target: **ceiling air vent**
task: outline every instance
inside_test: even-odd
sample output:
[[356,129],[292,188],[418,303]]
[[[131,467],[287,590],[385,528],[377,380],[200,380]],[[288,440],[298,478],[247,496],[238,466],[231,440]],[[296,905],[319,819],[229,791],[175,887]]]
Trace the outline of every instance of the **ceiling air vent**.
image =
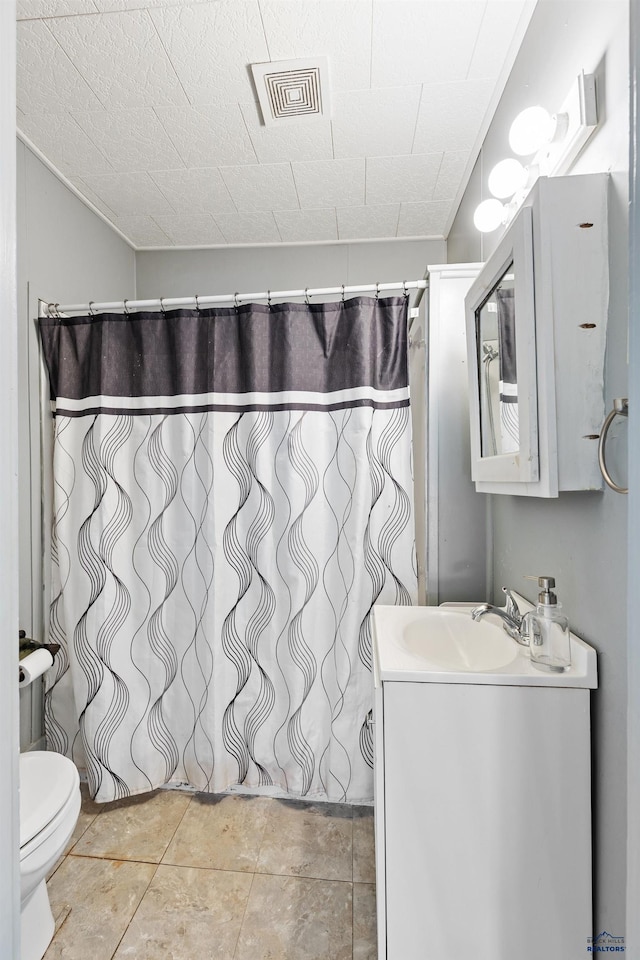
[[312,60],[295,60],[256,64],[251,65],[255,84],[265,125],[269,125],[277,122],[329,117],[328,84],[328,58],[316,58]]

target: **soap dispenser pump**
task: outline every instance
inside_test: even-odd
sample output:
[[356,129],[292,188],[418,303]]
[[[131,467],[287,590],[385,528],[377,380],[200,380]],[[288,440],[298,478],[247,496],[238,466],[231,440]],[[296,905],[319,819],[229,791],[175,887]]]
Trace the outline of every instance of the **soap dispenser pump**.
[[546,576],[527,578],[536,579],[540,588],[536,610],[524,615],[522,632],[528,636],[531,659],[534,665],[546,670],[563,671],[571,666],[570,645],[570,633],[568,620],[561,612],[561,605],[558,601],[555,591],[555,578]]

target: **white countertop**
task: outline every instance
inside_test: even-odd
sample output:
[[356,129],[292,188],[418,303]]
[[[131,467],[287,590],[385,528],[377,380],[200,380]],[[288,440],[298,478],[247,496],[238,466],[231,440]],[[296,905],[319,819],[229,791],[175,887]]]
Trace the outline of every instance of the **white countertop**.
[[[442,611],[445,616],[448,610],[468,615],[471,630],[475,625],[470,616],[474,603],[434,607],[374,605],[372,618],[374,655],[374,677],[376,683],[393,680],[419,682],[593,688],[597,688],[597,655],[595,649],[571,632],[571,667],[561,672],[550,671],[535,665],[530,658],[528,648],[513,641],[514,657],[509,663],[486,671],[449,670],[427,660],[408,649],[402,642],[402,633],[405,628],[419,623],[422,611]],[[516,595],[521,612],[532,610],[532,604]],[[488,613],[482,621],[495,623],[502,630],[501,618]]]

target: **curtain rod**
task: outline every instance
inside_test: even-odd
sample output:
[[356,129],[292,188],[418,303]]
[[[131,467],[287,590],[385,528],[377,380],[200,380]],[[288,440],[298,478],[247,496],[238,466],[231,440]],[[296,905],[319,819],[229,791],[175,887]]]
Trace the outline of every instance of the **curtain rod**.
[[194,295],[190,297],[172,298],[161,298],[145,300],[125,300],[110,302],[92,302],[85,304],[47,304],[47,309],[50,316],[72,313],[93,313],[99,311],[118,311],[129,312],[133,310],[159,308],[163,310],[170,308],[192,304],[197,307],[226,303],[238,304],[255,300],[266,300],[270,303],[272,299],[297,298],[303,297],[308,300],[311,296],[328,295],[341,295],[342,299],[348,294],[361,293],[380,293],[391,290],[423,290],[427,288],[428,282],[424,280],[391,282],[361,285],[349,285],[321,288],[310,288],[282,291],[267,291],[252,293],[235,293],[223,295],[207,296]]

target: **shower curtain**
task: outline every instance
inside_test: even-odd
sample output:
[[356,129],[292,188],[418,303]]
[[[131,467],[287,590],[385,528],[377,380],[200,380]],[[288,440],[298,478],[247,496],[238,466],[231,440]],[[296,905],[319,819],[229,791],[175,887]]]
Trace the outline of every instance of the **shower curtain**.
[[49,678],[45,705],[48,746],[72,757],[87,773],[91,795],[106,802],[177,782],[215,793],[237,784],[259,791],[354,802],[372,797],[372,741],[368,722],[372,696],[370,611],[374,603],[411,604],[416,598],[405,298],[359,298],[328,304],[245,305],[229,309],[100,315],[39,321],[54,410],[54,506],[49,640],[62,646]]

